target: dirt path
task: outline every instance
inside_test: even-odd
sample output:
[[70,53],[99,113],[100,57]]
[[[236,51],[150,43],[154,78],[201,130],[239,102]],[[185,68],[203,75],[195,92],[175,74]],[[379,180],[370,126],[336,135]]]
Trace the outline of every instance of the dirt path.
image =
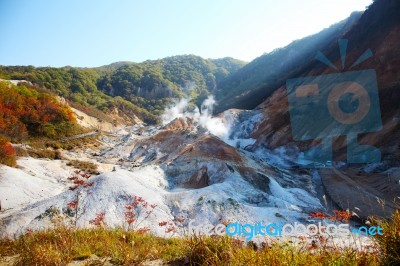
[[83,138],[89,136],[94,136],[99,134],[101,132],[97,131],[94,131],[90,132],[82,134],[72,136],[68,137],[66,137],[59,140],[63,141],[67,140],[76,139]]

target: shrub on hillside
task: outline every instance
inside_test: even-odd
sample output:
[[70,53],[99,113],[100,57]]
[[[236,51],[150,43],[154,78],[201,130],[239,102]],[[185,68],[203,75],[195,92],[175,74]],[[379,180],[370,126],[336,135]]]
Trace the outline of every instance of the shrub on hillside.
[[2,136],[0,136],[0,164],[2,164],[10,166],[15,166],[16,164],[16,158],[14,150],[8,139]]
[[99,174],[98,167],[95,163],[90,162],[86,161],[74,160],[70,160],[67,164],[68,166],[72,166],[76,168],[84,171],[90,174]]
[[68,106],[64,105],[54,96],[48,93],[39,92],[31,88],[9,84],[5,82],[0,82],[0,133],[13,140],[18,140],[25,139],[28,135],[35,136],[53,138],[59,138],[70,135],[76,134],[79,129],[76,123],[73,113]]
[[28,155],[34,158],[44,158],[58,160],[62,159],[62,156],[60,151],[59,150],[55,150],[48,148],[46,149],[28,149],[27,151]]

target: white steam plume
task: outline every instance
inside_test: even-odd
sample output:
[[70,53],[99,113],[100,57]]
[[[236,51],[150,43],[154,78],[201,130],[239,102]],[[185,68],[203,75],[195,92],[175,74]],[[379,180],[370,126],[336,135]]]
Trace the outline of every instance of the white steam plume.
[[172,106],[164,110],[164,112],[161,116],[161,118],[164,126],[170,122],[174,119],[180,117],[184,117],[185,115],[185,109],[187,108],[189,101],[188,99],[180,99],[179,101],[175,102],[176,103]]
[[212,117],[213,108],[216,102],[213,96],[211,94],[201,105],[201,111],[196,107],[193,111],[188,111],[189,99],[182,99],[178,101],[172,106],[166,109],[161,117],[164,125],[168,124],[170,122],[176,118],[182,117],[186,117],[191,118],[202,127],[207,129],[211,134],[215,135],[224,139],[228,137],[230,129],[230,123],[227,121],[224,123],[223,119],[216,117]]

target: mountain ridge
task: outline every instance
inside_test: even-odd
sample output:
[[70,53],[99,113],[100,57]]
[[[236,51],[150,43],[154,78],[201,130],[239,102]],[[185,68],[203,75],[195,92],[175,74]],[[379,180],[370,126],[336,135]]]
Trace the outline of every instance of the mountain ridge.
[[[364,13],[354,26],[341,37],[348,40],[346,63],[341,71],[341,58],[338,42],[332,42],[321,52],[328,58],[337,69],[332,68],[314,59],[311,63],[299,71],[297,75],[290,78],[302,78],[348,72],[350,67],[353,72],[371,69],[376,73],[377,85],[377,92],[369,97],[378,97],[380,116],[382,123],[382,129],[375,132],[361,132],[356,139],[356,144],[373,146],[377,148],[381,155],[379,162],[367,164],[348,163],[349,144],[345,134],[333,138],[332,144],[333,152],[333,161],[337,163],[332,171],[328,169],[320,172],[322,179],[334,201],[343,209],[349,209],[359,214],[359,218],[366,219],[370,215],[382,212],[382,208],[378,203],[374,204],[364,202],[374,202],[375,197],[384,197],[384,201],[392,202],[400,192],[399,183],[399,162],[400,110],[399,106],[400,98],[400,85],[398,73],[400,73],[400,50],[397,44],[400,37],[400,19],[397,15],[400,11],[400,2],[389,0],[380,0],[374,2]],[[262,113],[262,120],[256,129],[252,132],[251,137],[257,139],[253,149],[260,147],[266,147],[273,150],[285,147],[304,154],[320,146],[322,139],[315,139],[307,141],[294,141],[291,116],[286,85],[284,82],[265,100],[255,109]],[[369,48],[372,52],[372,56],[360,64],[352,68],[352,64]],[[299,130],[307,133],[321,130],[318,126],[318,120],[315,115],[311,118],[316,126],[312,129],[304,125]],[[325,128],[334,128],[333,124],[328,124]],[[357,191],[350,194],[345,191]],[[313,111],[321,112],[320,108]],[[346,187],[346,190],[340,188]]]
[[149,60],[139,63],[122,61],[113,63],[109,65],[93,68],[76,68],[68,66],[59,68],[48,67],[18,66],[0,66],[0,78],[11,80],[26,80],[32,83],[36,89],[44,89],[56,94],[84,107],[92,107],[106,113],[116,108],[121,111],[125,111],[129,117],[137,116],[147,123],[153,124],[159,122],[158,117],[171,102],[173,98],[188,97],[198,104],[216,87],[217,81],[225,77],[242,66],[245,62],[231,58],[207,59],[192,55],[175,56],[157,60]]
[[352,27],[358,20],[361,16],[363,12],[353,12],[349,17],[315,34],[311,35],[295,40],[285,47],[275,49],[274,51],[264,54],[245,65],[245,66],[222,81],[216,94],[219,105],[214,112],[218,113],[230,108],[249,109],[253,109],[264,100],[268,97],[290,77],[295,76],[297,72],[303,68],[308,64],[313,64],[312,60],[316,51],[325,49],[333,40],[337,39]]

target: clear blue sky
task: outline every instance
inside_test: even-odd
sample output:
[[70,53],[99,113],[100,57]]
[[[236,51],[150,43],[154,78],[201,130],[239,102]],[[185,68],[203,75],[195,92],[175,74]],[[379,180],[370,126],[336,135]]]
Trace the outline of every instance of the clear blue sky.
[[68,65],[86,67],[99,66],[118,61],[132,61],[139,62],[149,59],[156,59],[174,55],[193,54],[208,58],[217,58],[229,56],[247,61],[289,43],[294,40],[316,32],[349,16],[352,11],[365,9],[373,0],[253,0],[249,1],[221,0],[157,0],[117,0],[113,1],[97,0],[0,0],[0,65],[64,66]]

